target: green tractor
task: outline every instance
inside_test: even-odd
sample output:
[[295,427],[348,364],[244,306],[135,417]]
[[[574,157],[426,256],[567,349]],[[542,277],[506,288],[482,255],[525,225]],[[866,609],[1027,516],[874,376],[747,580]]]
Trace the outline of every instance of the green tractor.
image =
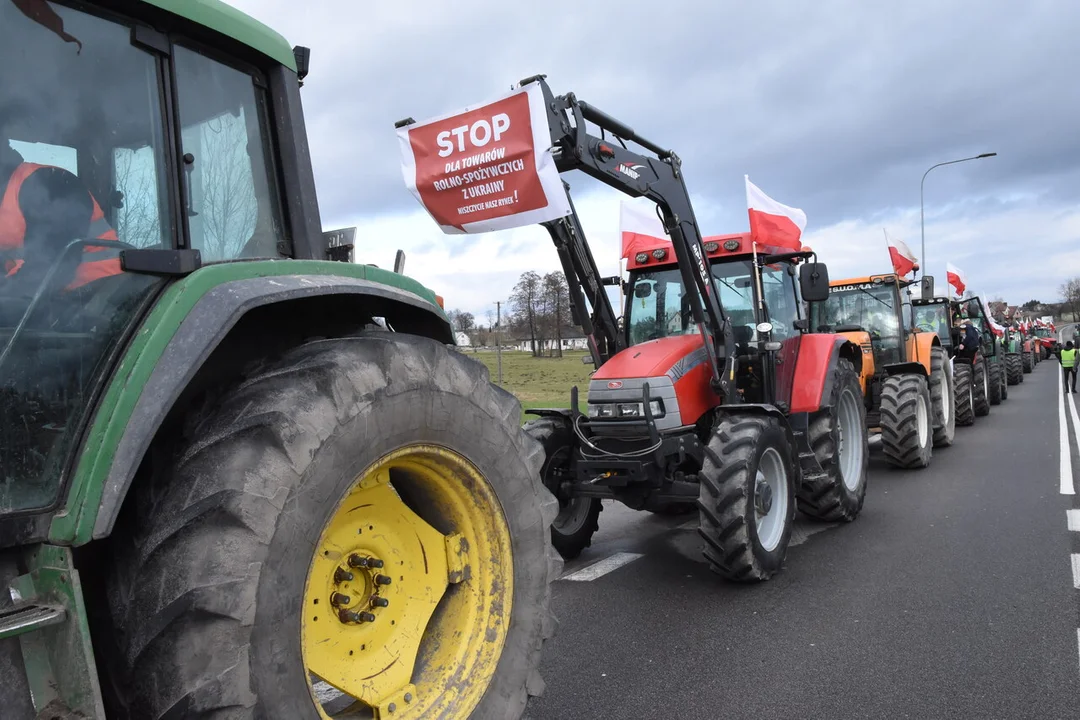
[[0,714],[5,718],[107,718],[517,718],[543,685],[537,670],[544,640],[551,635],[550,584],[562,567],[548,536],[559,504],[541,482],[542,447],[521,429],[519,401],[490,382],[484,366],[456,352],[450,324],[435,293],[400,272],[352,262],[353,247],[321,227],[300,96],[309,53],[218,0],[0,1],[0,60],[9,78],[0,88],[0,172],[7,184],[0,205]]

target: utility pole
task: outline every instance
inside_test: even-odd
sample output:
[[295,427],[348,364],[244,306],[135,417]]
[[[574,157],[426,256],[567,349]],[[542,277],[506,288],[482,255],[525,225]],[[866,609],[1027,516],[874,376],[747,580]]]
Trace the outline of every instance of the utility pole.
[[496,301],[497,310],[496,331],[496,344],[497,366],[497,383],[501,388],[503,379],[501,356],[501,301]]

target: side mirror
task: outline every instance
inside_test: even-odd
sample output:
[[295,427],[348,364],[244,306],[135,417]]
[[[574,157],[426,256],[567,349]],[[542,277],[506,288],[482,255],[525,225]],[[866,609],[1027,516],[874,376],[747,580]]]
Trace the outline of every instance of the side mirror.
[[827,300],[829,296],[829,278],[827,268],[824,263],[807,263],[802,265],[799,276],[801,294],[805,302],[818,302]]
[[398,274],[402,274],[404,269],[405,261],[405,255],[404,250],[398,249],[396,253],[394,265],[394,273]]

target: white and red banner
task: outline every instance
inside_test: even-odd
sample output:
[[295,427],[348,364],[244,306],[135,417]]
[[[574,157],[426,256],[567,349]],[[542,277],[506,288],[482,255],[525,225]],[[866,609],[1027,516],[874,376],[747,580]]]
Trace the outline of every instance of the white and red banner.
[[903,277],[914,270],[918,268],[917,258],[907,245],[901,240],[886,236],[888,248],[892,265],[896,274]]
[[656,205],[650,201],[634,202],[621,200],[620,208],[621,258],[628,259],[641,250],[673,243],[656,212]]
[[958,268],[950,263],[947,263],[947,281],[957,292],[959,296],[962,296],[967,286],[967,282],[966,275]]
[[808,221],[803,210],[782,204],[771,198],[749,180],[748,175],[744,175],[746,190],[751,239],[757,244],[798,250],[802,247],[801,237]]
[[489,232],[545,222],[570,215],[570,206],[551,151],[550,133],[540,84],[531,83],[496,100],[451,114],[397,129],[402,158],[402,170],[406,185],[446,234]]

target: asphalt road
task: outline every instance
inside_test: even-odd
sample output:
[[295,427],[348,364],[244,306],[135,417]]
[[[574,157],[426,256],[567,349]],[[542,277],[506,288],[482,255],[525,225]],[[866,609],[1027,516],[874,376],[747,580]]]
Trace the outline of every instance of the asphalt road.
[[[585,568],[585,579],[556,581],[555,607],[560,623],[541,668],[548,688],[526,711],[529,719],[747,718],[764,719],[930,718],[1017,719],[1080,718],[1080,613],[1080,508],[1074,489],[1080,486],[1074,407],[1060,402],[1059,365],[1051,358],[1010,389],[1010,398],[971,428],[958,428],[955,446],[935,451],[930,469],[907,472],[887,467],[873,443],[870,481],[864,512],[845,527],[799,523],[784,571],[763,585],[735,587],[710,573],[701,559],[694,517],[660,518],[608,504],[592,548],[567,566],[563,578]],[[1060,452],[1059,414],[1068,419],[1068,469]]]

